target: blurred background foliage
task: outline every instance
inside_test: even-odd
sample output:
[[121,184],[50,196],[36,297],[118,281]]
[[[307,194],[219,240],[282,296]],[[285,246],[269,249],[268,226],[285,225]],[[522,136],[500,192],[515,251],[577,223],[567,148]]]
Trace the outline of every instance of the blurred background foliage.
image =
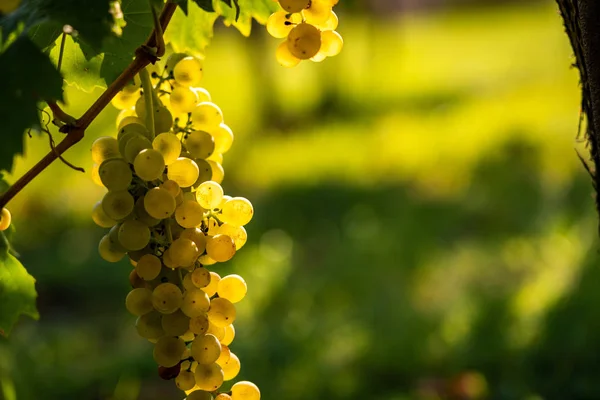
[[[218,28],[205,60],[205,83],[237,137],[224,161],[226,193],[248,197],[255,204],[255,218],[248,227],[249,242],[233,261],[217,268],[220,273],[236,272],[248,279],[249,295],[239,308],[238,335],[232,347],[242,360],[241,378],[257,382],[265,400],[338,399],[432,400],[437,399],[600,399],[600,320],[597,309],[600,302],[597,227],[590,182],[573,149],[585,149],[576,139],[579,97],[577,72],[569,68],[572,54],[553,1],[341,1],[339,15],[346,45],[342,54],[321,64],[305,63],[291,71],[280,68],[274,60],[275,42],[258,26],[247,40],[231,29]],[[182,399],[172,383],[158,379],[149,343],[136,336],[133,317],[124,310],[130,264],[108,264],[100,260],[95,247],[103,232],[90,221],[90,209],[103,193],[89,178],[57,162],[10,204],[17,230],[15,246],[24,264],[38,280],[40,322],[23,319],[8,340],[0,339],[0,398],[12,399]],[[114,134],[116,110],[103,111],[83,142],[65,155],[72,162],[91,170],[89,147],[97,136]],[[12,181],[49,150],[47,137],[26,138],[26,157],[18,160]],[[68,112],[78,116],[101,92],[85,93],[67,88]]]

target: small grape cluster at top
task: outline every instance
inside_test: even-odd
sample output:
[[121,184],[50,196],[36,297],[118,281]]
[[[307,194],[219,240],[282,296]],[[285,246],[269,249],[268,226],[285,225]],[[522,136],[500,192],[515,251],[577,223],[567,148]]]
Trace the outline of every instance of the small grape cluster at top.
[[[244,226],[253,218],[253,206],[246,198],[226,196],[220,184],[223,178],[222,155],[232,146],[233,134],[223,120],[223,114],[205,89],[198,87],[202,74],[202,63],[195,58],[177,53],[168,58],[164,70],[154,67],[153,74],[141,75],[142,87],[145,78],[153,93],[141,93],[139,76],[114,98],[113,104],[122,109],[119,117],[116,137],[100,137],[92,144],[92,157],[95,163],[93,179],[109,190],[95,206],[91,215],[97,225],[111,230],[99,242],[99,253],[106,261],[117,262],[127,255],[134,268],[129,277],[132,288],[125,300],[126,309],[137,317],[136,328],[139,335],[154,343],[153,357],[159,366],[159,375],[165,379],[174,379],[177,387],[186,392],[188,400],[260,400],[260,392],[257,386],[247,381],[236,382],[229,391],[219,392],[223,382],[233,380],[241,370],[240,360],[229,348],[235,336],[236,303],[242,300],[247,292],[247,284],[240,275],[221,276],[205,267],[230,260],[246,242],[247,236]],[[152,119],[147,113],[151,108]]]
[[301,60],[310,60],[316,62],[321,62],[327,57],[335,56],[341,52],[343,45],[343,40],[340,34],[335,30],[338,25],[338,17],[332,9],[338,2],[338,0],[277,0],[283,10],[273,13],[267,20],[266,28],[270,35],[276,38],[287,38],[278,47],[276,51],[276,58],[283,67],[293,67],[299,64]]

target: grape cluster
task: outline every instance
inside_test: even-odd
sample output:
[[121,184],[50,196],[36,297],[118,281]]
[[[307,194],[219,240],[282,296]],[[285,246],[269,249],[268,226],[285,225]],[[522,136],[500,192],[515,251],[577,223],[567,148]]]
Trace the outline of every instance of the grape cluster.
[[[232,146],[233,134],[223,122],[223,114],[217,105],[212,103],[208,92],[197,86],[202,76],[201,61],[183,54],[173,54],[167,61],[164,70],[151,72],[152,93],[141,93],[139,77],[114,97],[113,104],[121,108],[116,137],[100,137],[92,144],[92,157],[95,163],[93,179],[108,189],[102,200],[95,205],[92,216],[97,225],[111,230],[99,241],[99,253],[106,261],[117,262],[127,255],[134,268],[129,277],[132,288],[125,300],[126,309],[137,317],[136,326],[138,334],[154,344],[153,356],[159,367],[159,375],[166,379],[174,379],[178,388],[186,392],[188,400],[249,400],[260,400],[260,391],[253,383],[245,381],[235,383],[229,392],[219,393],[222,384],[235,378],[241,369],[240,360],[229,348],[235,336],[236,303],[246,297],[247,284],[240,275],[221,276],[205,267],[227,261],[246,243],[247,235],[244,227],[253,217],[253,206],[246,198],[226,196],[220,184],[223,178],[222,155]],[[148,118],[146,102],[152,103],[153,118]]]
[[286,38],[278,47],[276,51],[276,59],[283,67],[293,67],[299,64],[301,60],[310,60],[316,62],[322,62],[325,58],[339,54],[343,46],[343,40],[340,34],[334,30],[338,27],[338,17],[331,9],[337,4],[338,0],[277,0],[283,10],[273,13],[267,20],[266,28],[270,35],[276,38]]

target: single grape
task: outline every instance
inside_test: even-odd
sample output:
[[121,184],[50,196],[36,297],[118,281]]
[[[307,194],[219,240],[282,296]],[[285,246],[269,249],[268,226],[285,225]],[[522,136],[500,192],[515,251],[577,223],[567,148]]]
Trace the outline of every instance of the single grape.
[[197,92],[193,91],[189,87],[181,86],[175,86],[171,92],[169,99],[170,103],[171,109],[176,116],[181,116],[179,115],[190,113],[199,102],[199,98]]
[[103,185],[109,190],[115,191],[122,190],[126,190],[132,181],[132,173],[128,163],[120,158],[114,158],[103,161],[99,168],[98,172]]
[[[129,110],[123,110],[119,115],[117,118],[117,124],[116,124],[118,133],[125,126],[133,123],[143,125],[143,121],[138,117],[135,115],[135,111]],[[128,115],[126,115],[128,113],[132,113]]]
[[[108,216],[105,212],[102,206],[102,202],[98,201],[94,206],[92,212],[92,218],[95,223],[99,226],[103,228],[110,228],[118,223]],[[0,230],[5,230],[10,224],[10,213],[5,221],[4,214],[0,220]],[[8,220],[6,228],[2,229],[5,224]],[[5,210],[3,209],[3,215]]]
[[149,243],[150,237],[150,231],[147,225],[139,221],[130,219],[124,222],[121,225],[119,229],[118,236],[119,243],[127,250],[141,250]]
[[177,62],[173,70],[174,79],[180,85],[189,87],[198,85],[202,78],[203,73],[202,62],[198,59],[194,57],[186,57]]
[[142,95],[142,96],[138,98],[135,104],[135,112],[138,117],[144,121],[146,120],[146,105],[145,96]]
[[135,219],[141,222],[150,227],[155,226],[160,223],[160,219],[155,218],[149,215],[145,208],[144,203],[145,195],[141,195],[135,202],[134,209]]
[[254,212],[252,204],[246,199],[242,197],[235,197],[223,204],[222,213],[220,216],[221,221],[237,226],[242,226],[248,224],[252,218]]
[[[173,124],[173,117],[171,113],[167,107],[161,105],[154,108],[154,120],[155,132],[156,134],[169,132]],[[153,140],[154,138],[150,139]]]
[[205,268],[199,267],[189,274],[192,283],[195,287],[200,289],[204,288],[210,284],[211,278],[210,272]]
[[133,163],[135,172],[143,181],[152,181],[160,178],[164,172],[165,164],[162,154],[156,150],[152,149],[144,149],[136,156]]
[[309,7],[301,11],[306,23],[314,25],[324,24],[329,18],[332,11],[331,5],[329,5],[327,0],[311,0]]
[[261,396],[260,391],[257,386],[253,383],[248,381],[241,381],[234,384],[231,388],[231,393],[232,400],[260,400]]
[[322,31],[333,30],[337,29],[339,21],[337,15],[331,10],[329,13],[328,17],[324,22],[320,23],[315,23],[314,25]]
[[208,181],[201,184],[197,189],[196,194],[196,198],[200,206],[208,210],[216,208],[221,202],[224,192],[220,184],[213,181]]
[[186,200],[176,209],[175,214],[176,219],[179,224],[180,225],[185,228],[194,228],[200,225],[203,219],[205,209],[200,206],[196,201],[192,200]]
[[215,336],[210,334],[202,335],[196,337],[191,346],[191,352],[192,356],[199,364],[208,365],[214,363],[219,358],[221,351],[221,345],[219,341]]
[[234,353],[230,353],[230,357],[227,361],[220,365],[222,368],[224,375],[224,381],[228,381],[234,379],[239,373],[241,368],[241,364],[239,359]]
[[206,333],[214,335],[220,341],[224,339],[225,335],[225,327],[220,327],[213,324],[209,319],[208,329],[207,329]]
[[222,278],[219,282],[217,291],[220,297],[228,300],[232,303],[236,303],[242,300],[245,296],[247,292],[247,285],[245,281],[241,276],[237,275],[229,275]]
[[130,109],[128,108],[134,107],[139,96],[139,94],[135,93],[129,93],[122,91],[120,91],[112,98],[111,103],[112,105],[119,110]]
[[293,67],[297,65],[301,62],[301,59],[293,55],[288,46],[288,41],[286,40],[282,42],[277,48],[275,53],[276,59],[279,64],[284,67],[289,68]]
[[233,324],[232,324],[225,326],[225,332],[224,337],[220,340],[222,344],[222,345],[229,346],[233,341],[235,337],[235,329]]
[[129,277],[129,281],[132,288],[145,288],[146,284],[142,278],[138,275],[135,269],[130,272]]
[[184,238],[179,238],[174,240],[169,248],[170,256],[174,262],[180,266],[184,267],[188,267],[194,264],[197,259],[199,255],[197,247],[194,242],[188,239]]
[[223,154],[227,152],[231,147],[234,140],[234,135],[232,131],[228,125],[222,123],[217,127],[210,131],[214,139],[215,146],[214,147],[214,151]]
[[174,284],[168,282],[166,283],[162,283],[155,288],[152,294],[152,302],[155,309],[161,313],[165,314],[169,314],[173,313],[179,309],[183,300],[183,296],[180,289]]
[[235,255],[236,249],[235,244],[232,238],[226,235],[219,234],[207,238],[206,251],[208,256],[214,260],[218,262],[225,262],[231,259]]
[[231,400],[231,398],[228,394],[224,393],[222,393],[218,395],[213,399],[216,400]]
[[231,351],[227,345],[223,345],[221,341],[221,352],[218,359],[214,361],[222,367],[223,367],[223,364],[227,362],[231,356]]
[[[213,161],[219,164],[222,164],[224,159],[222,154],[214,152],[212,152],[214,153],[205,160]],[[209,171],[211,170],[209,164]],[[196,159],[196,161],[198,165],[198,161]],[[212,175],[212,172],[211,173]]]
[[194,374],[193,372],[189,371],[182,370],[179,374],[175,380],[176,385],[179,389],[184,391],[187,390],[194,388],[195,384],[196,384]]
[[303,22],[299,13],[291,14],[286,11],[278,11],[271,14],[268,19],[266,25],[267,32],[272,36],[276,38],[283,38],[287,36],[295,24]]
[[186,350],[185,342],[181,339],[172,337],[163,337],[159,339],[154,348],[153,355],[154,359],[160,366],[171,367],[180,363],[182,353]]
[[291,13],[298,13],[309,6],[311,0],[278,0],[281,6],[286,12]]
[[198,250],[198,254],[202,254],[204,252],[206,245],[206,237],[202,230],[198,228],[188,228],[183,231],[178,238],[185,238],[191,240],[195,243]]
[[141,316],[153,311],[152,298],[152,293],[149,289],[145,288],[135,288],[129,292],[126,298],[125,305],[126,303],[126,309],[132,314],[137,316]]
[[207,332],[209,328],[209,322],[208,317],[205,313],[201,315],[196,317],[191,318],[189,326],[190,331],[197,335],[201,335]]
[[247,232],[243,226],[236,226],[226,223],[224,223],[218,228],[217,233],[226,235],[230,237],[234,240],[236,251],[243,247],[247,240]]
[[174,198],[178,196],[181,192],[181,189],[178,184],[174,181],[171,180],[167,180],[161,184],[160,187],[168,191]]
[[211,391],[217,390],[222,384],[224,379],[224,375],[221,367],[217,363],[213,363],[208,365],[199,364],[195,371],[196,386],[202,390]]
[[135,122],[129,123],[123,126],[118,130],[117,139],[120,140],[126,135],[130,133],[134,133],[134,134],[142,136],[152,141],[151,135],[149,131],[141,120],[139,122]]
[[139,317],[136,321],[136,329],[139,335],[144,338],[149,339],[157,339],[165,335],[161,322],[161,314],[155,311],[153,311]]
[[110,239],[109,235],[106,235],[100,240],[98,248],[100,256],[106,261],[111,262],[117,262],[121,260],[125,256],[125,252],[123,248],[117,243]]
[[212,100],[210,93],[205,88],[199,87],[190,87],[190,91],[191,89],[198,97],[198,103],[205,102],[211,102]]
[[300,59],[308,59],[317,54],[321,46],[321,32],[315,27],[307,23],[300,23],[290,31],[287,41],[288,48],[292,55]]
[[185,141],[185,145],[188,152],[195,158],[205,159],[209,157],[213,152],[215,148],[215,142],[213,138],[209,133],[202,131],[192,131],[187,137]]
[[218,282],[220,281],[221,277],[216,272],[210,271],[210,283],[201,289],[206,292],[209,297],[210,297],[214,296],[217,292],[218,286]]
[[207,294],[203,291],[199,289],[195,289],[186,292],[184,296],[183,301],[181,307],[182,312],[186,315],[191,318],[197,317],[205,314],[208,310],[210,306],[210,300]]
[[162,259],[163,264],[167,267],[173,269],[180,267],[181,265],[177,263],[172,259],[170,250],[168,249],[163,252]]
[[166,314],[162,316],[161,324],[166,334],[172,336],[179,336],[184,334],[188,331],[190,322],[190,318],[186,315],[180,310],[178,310],[171,314]]
[[135,266],[135,271],[137,272],[138,276],[147,281],[153,280],[160,274],[162,266],[160,259],[154,255],[150,254],[144,254],[139,260]]
[[149,215],[153,217],[153,218],[162,219],[170,217],[174,212],[176,208],[176,202],[172,195],[165,189],[157,187],[147,192],[144,198],[144,206]]
[[176,65],[183,59],[189,57],[189,55],[185,53],[172,53],[167,59],[165,64],[165,68],[168,74],[168,76],[173,77],[173,72]]
[[99,186],[104,187],[99,175],[99,166],[98,164],[94,164],[91,171],[91,176],[92,180],[95,184]]
[[209,161],[202,159],[196,159],[194,160],[197,165],[199,169],[199,174],[198,178],[194,184],[192,188],[197,188],[201,184],[212,179],[213,174],[211,165],[210,165]]
[[178,183],[180,187],[184,188],[192,186],[196,181],[199,175],[199,170],[197,164],[192,160],[188,158],[183,157],[179,157],[178,159],[168,166],[168,171],[167,173],[168,179],[173,180]]
[[125,146],[124,151],[125,151],[124,156],[125,159],[128,163],[133,164],[137,155],[144,149],[152,149],[152,143],[145,136],[138,135],[128,140]]
[[166,132],[167,133],[162,133],[156,136],[152,143],[152,147],[160,153],[163,157],[164,161],[166,165],[170,165],[177,160],[181,151],[181,144],[180,139],[176,135],[172,133]]
[[108,217],[114,220],[121,220],[126,218],[133,210],[134,204],[134,200],[130,193],[125,190],[120,190],[118,191],[110,191],[106,193],[102,200],[102,206],[104,211]]
[[100,164],[104,161],[113,158],[120,158],[121,154],[119,153],[118,142],[115,138],[106,136],[97,139],[93,142],[91,152],[92,150],[92,158],[95,163]]
[[210,131],[219,126],[219,124],[223,123],[223,114],[220,108],[215,104],[211,102],[200,102],[192,111],[192,121],[194,125],[197,130],[201,130]]
[[211,160],[207,160],[208,164],[212,167],[211,168],[212,173],[211,180],[220,184],[223,181],[224,177],[224,170],[221,164]]
[[327,31],[322,32],[322,46],[321,51],[328,56],[334,56],[340,53],[343,47],[343,40],[341,36],[338,32],[333,30]]
[[208,311],[208,315],[209,321],[213,324],[218,327],[224,327],[234,322],[236,317],[236,309],[234,305],[228,300],[224,298],[219,298],[212,299],[210,303],[210,307]]

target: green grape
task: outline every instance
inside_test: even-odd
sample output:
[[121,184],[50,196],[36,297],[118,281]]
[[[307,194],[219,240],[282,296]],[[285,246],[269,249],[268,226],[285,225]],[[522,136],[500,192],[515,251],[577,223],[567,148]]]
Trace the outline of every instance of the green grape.
[[309,7],[301,11],[306,23],[314,25],[324,24],[329,18],[332,11],[332,7],[328,3],[327,1],[321,0],[311,0]]
[[191,353],[194,360],[203,365],[208,365],[214,363],[219,358],[221,351],[221,345],[219,341],[215,336],[210,334],[205,335],[197,336],[192,343],[191,348]]
[[340,53],[343,47],[343,40],[341,36],[338,32],[332,30],[328,31],[322,32],[322,47],[321,51],[328,56],[334,56]]
[[221,367],[217,363],[213,363],[208,365],[199,364],[195,370],[195,374],[196,384],[199,389],[207,391],[213,391],[219,389],[223,383],[224,375]]
[[183,391],[193,389],[196,384],[194,374],[193,372],[189,371],[182,370],[179,374],[175,379],[175,383],[178,388]]
[[201,315],[196,317],[191,318],[190,321],[189,327],[190,331],[197,335],[201,335],[205,333],[209,328],[209,322],[208,317],[205,313]]
[[234,322],[236,317],[236,309],[234,305],[228,300],[224,298],[219,298],[212,299],[210,303],[210,307],[207,314],[210,322],[218,327],[224,327]]
[[180,265],[173,260],[171,256],[171,252],[168,249],[163,252],[162,259],[163,264],[167,267],[170,268],[174,269],[179,267],[182,265]]
[[176,219],[179,224],[180,225],[185,228],[194,228],[200,225],[202,221],[205,210],[194,200],[186,200],[176,209],[175,214]]
[[120,128],[117,135],[117,139],[120,140],[127,134],[132,133],[139,135],[151,140],[151,135],[149,131],[141,120],[138,122],[133,122],[125,125]]
[[176,202],[172,195],[165,189],[156,187],[147,192],[144,198],[144,205],[145,209],[152,218],[162,219],[170,217],[174,213],[176,206]]
[[235,255],[236,249],[235,244],[232,238],[226,235],[219,234],[207,238],[206,251],[208,256],[214,260],[218,262],[225,262],[231,259]]
[[272,36],[276,38],[283,38],[287,36],[295,24],[303,22],[300,14],[290,14],[286,11],[277,11],[269,16],[266,25],[267,32]]
[[178,310],[175,312],[170,314],[166,314],[162,316],[161,322],[163,329],[167,335],[174,336],[179,336],[184,334],[188,331],[190,322],[190,318],[186,315],[180,310]]
[[218,287],[218,283],[221,279],[220,275],[215,272],[211,271],[210,272],[210,279],[209,284],[202,288],[202,290],[206,292],[209,297],[210,297],[214,296],[217,292]]
[[199,170],[197,164],[192,160],[188,158],[183,157],[179,157],[178,159],[168,166],[168,171],[167,173],[168,179],[175,181],[180,187],[185,188],[192,186],[196,181],[199,174]]
[[157,285],[152,294],[152,302],[155,309],[161,313],[165,314],[169,314],[173,313],[179,309],[183,300],[183,296],[180,289],[174,284],[168,282]]
[[198,267],[188,275],[191,279],[192,284],[197,288],[203,289],[210,284],[211,278],[210,272],[206,268]]
[[[142,120],[138,117],[134,115],[129,115],[123,116],[121,119],[121,113],[117,118],[117,129],[118,133],[124,126],[131,124],[138,124],[142,125],[144,124]],[[120,113],[128,112],[131,110],[124,110]],[[132,111],[130,111],[134,114],[136,112]]]
[[[210,393],[206,391],[201,390],[197,390],[188,394],[188,395],[185,400],[212,400],[212,397]],[[197,385],[196,387],[201,387]]]
[[127,144],[127,142],[133,138],[140,136],[142,136],[140,134],[132,132],[130,132],[123,135],[119,138],[118,139],[119,152],[124,158],[125,152],[125,148]]
[[180,60],[175,66],[173,70],[174,79],[180,85],[189,87],[198,85],[202,79],[203,73],[202,62],[198,59],[194,57],[187,57]]
[[113,98],[110,103],[116,108],[120,110],[128,109],[135,106],[137,100],[139,95],[136,93],[130,93],[119,91]]
[[275,54],[277,62],[282,66],[287,68],[291,68],[299,64],[301,60],[292,54],[288,45],[288,41],[286,40],[282,42],[277,48]]
[[213,138],[209,133],[202,131],[192,131],[187,137],[185,141],[185,145],[187,150],[192,156],[194,158],[206,159],[213,153],[215,146],[215,142]]
[[246,199],[242,197],[235,197],[223,204],[222,213],[220,216],[221,221],[237,226],[242,226],[248,224],[252,218],[254,210],[252,204]]
[[103,185],[99,175],[99,166],[98,164],[94,164],[92,168],[91,175],[92,180],[95,184],[99,186],[104,187],[104,185]]
[[149,313],[141,316],[137,319],[136,324],[136,329],[139,335],[144,338],[149,339],[157,339],[165,335],[165,333],[162,327],[161,320],[162,319],[161,314],[155,311]]
[[199,169],[199,174],[198,178],[192,187],[197,188],[201,184],[212,179],[212,170],[211,166],[207,160],[201,159],[194,159]]
[[166,132],[167,133],[162,133],[156,136],[152,143],[152,147],[160,153],[162,154],[164,161],[166,165],[170,165],[177,160],[181,151],[181,144],[180,140],[176,135],[172,133]]
[[239,373],[241,368],[241,364],[239,359],[234,353],[230,353],[230,357],[227,361],[220,365],[222,368],[224,375],[224,381],[229,381],[235,378]]
[[201,87],[190,87],[190,91],[191,89],[198,97],[198,102],[196,103],[207,102],[211,102],[212,100],[210,93],[205,89]]
[[222,344],[222,345],[229,346],[233,341],[235,337],[235,329],[233,324],[232,324],[225,326],[225,332],[224,337],[220,340]]
[[98,172],[103,185],[109,190],[115,191],[122,190],[126,190],[132,181],[132,175],[131,170],[127,162],[120,158],[113,158],[105,161],[100,164]]
[[92,218],[95,223],[99,226],[103,228],[110,228],[118,223],[112,219],[104,212],[101,201],[98,201],[94,206],[92,212]]
[[144,149],[136,156],[133,163],[135,172],[143,181],[150,181],[158,179],[162,176],[165,168],[164,160],[162,154],[156,150],[152,149]]
[[145,96],[142,95],[142,96],[138,98],[135,104],[135,112],[139,118],[143,120],[144,122],[146,119],[146,107]]
[[232,131],[228,125],[222,123],[217,127],[210,131],[214,139],[215,144],[214,149],[215,152],[223,154],[227,152],[231,147],[234,140],[234,136]]
[[231,388],[231,393],[232,400],[260,400],[261,396],[260,391],[257,386],[253,383],[248,381],[241,381],[234,384]]
[[121,158],[118,147],[118,142],[115,138],[111,137],[104,136],[97,139],[93,142],[91,152],[92,150],[92,158],[95,163],[100,164],[104,161],[113,158]]
[[290,31],[287,41],[288,48],[292,55],[300,59],[308,59],[316,55],[321,46],[321,32],[311,24],[304,23],[299,24]]
[[214,361],[222,367],[223,367],[223,364],[227,362],[231,356],[231,351],[227,345],[223,345],[221,341],[221,352],[218,359]]
[[169,97],[171,109],[175,115],[178,115],[190,113],[199,102],[199,98],[197,93],[188,87],[180,86],[175,86],[171,92],[170,97]]
[[160,219],[156,219],[149,215],[145,208],[144,201],[145,195],[139,197],[136,201],[134,207],[135,218],[146,225],[150,227],[155,226],[160,223]]
[[160,259],[154,255],[150,254],[145,254],[138,260],[135,266],[135,271],[137,272],[138,276],[147,281],[153,280],[160,274],[162,266]]
[[170,255],[174,262],[179,265],[183,267],[188,267],[194,264],[198,257],[199,257],[199,253],[196,244],[192,241],[188,239],[184,238],[178,238],[171,243],[170,250]]
[[282,8],[289,13],[298,13],[309,6],[311,0],[278,0]]
[[152,144],[146,137],[139,135],[131,138],[127,141],[124,150],[125,151],[124,156],[125,160],[131,164],[133,164],[136,157],[142,150],[147,149],[152,149]]
[[207,160],[207,161],[211,167],[212,173],[211,180],[220,184],[223,181],[224,177],[224,170],[221,164],[211,160]]
[[203,183],[197,188],[196,195],[197,203],[205,209],[210,210],[216,208],[221,202],[224,193],[221,185],[213,181],[208,181]]
[[[100,256],[106,261],[111,262],[117,262],[121,260],[125,256],[125,252],[119,244],[112,241],[108,235],[106,235],[100,240],[98,248]],[[2,218],[6,218],[4,214]],[[5,224],[6,222],[2,223]]]
[[230,237],[234,240],[236,251],[243,247],[247,240],[247,232],[243,226],[236,226],[226,223],[224,223],[218,228],[217,233],[226,235]]
[[153,352],[154,360],[160,365],[166,367],[173,367],[179,363],[182,355],[186,348],[185,342],[181,338],[167,337],[161,337],[155,345]]
[[[143,256],[147,254],[152,254],[153,252],[148,246],[140,250],[134,251],[129,251],[128,254],[129,258],[137,263],[138,262],[139,262],[142,257]],[[118,239],[118,229],[120,226],[115,229],[117,229],[117,241]],[[111,228],[111,231],[116,228]]]
[[200,102],[192,111],[192,121],[196,129],[199,130],[210,131],[219,126],[219,124],[223,123],[223,114],[220,108],[215,104],[211,102]]
[[110,191],[106,193],[102,200],[102,206],[104,211],[108,217],[114,220],[120,220],[124,219],[133,211],[134,203],[133,197],[125,190],[118,191]]
[[149,289],[145,288],[135,288],[129,292],[126,298],[125,305],[126,303],[126,309],[132,314],[136,316],[141,316],[153,311],[152,298],[152,293]]
[[167,76],[173,76],[174,69],[177,64],[183,59],[189,57],[189,55],[185,53],[172,53],[167,59],[165,64],[165,68],[169,75]]
[[245,296],[247,292],[247,285],[245,281],[241,276],[237,275],[229,275],[222,278],[219,282],[217,291],[220,297],[228,300],[232,303],[236,303],[242,300]]
[[118,239],[120,244],[127,250],[140,250],[148,245],[150,238],[150,230],[143,222],[131,219],[124,222],[121,225],[118,232]]
[[320,23],[314,23],[314,25],[322,31],[334,30],[337,29],[339,21],[337,15],[331,9],[328,16],[328,17],[324,22]]
[[157,134],[161,133],[165,133],[169,132],[173,124],[173,117],[171,113],[166,106],[162,106],[154,107],[154,121],[155,131]]
[[206,237],[202,230],[197,228],[187,228],[180,234],[179,238],[185,238],[193,241],[196,245],[198,250],[198,254],[202,254],[204,252],[206,245]]
[[181,307],[181,309],[184,314],[191,318],[206,314],[210,306],[210,300],[207,294],[203,291],[199,289],[194,289],[185,293]]

